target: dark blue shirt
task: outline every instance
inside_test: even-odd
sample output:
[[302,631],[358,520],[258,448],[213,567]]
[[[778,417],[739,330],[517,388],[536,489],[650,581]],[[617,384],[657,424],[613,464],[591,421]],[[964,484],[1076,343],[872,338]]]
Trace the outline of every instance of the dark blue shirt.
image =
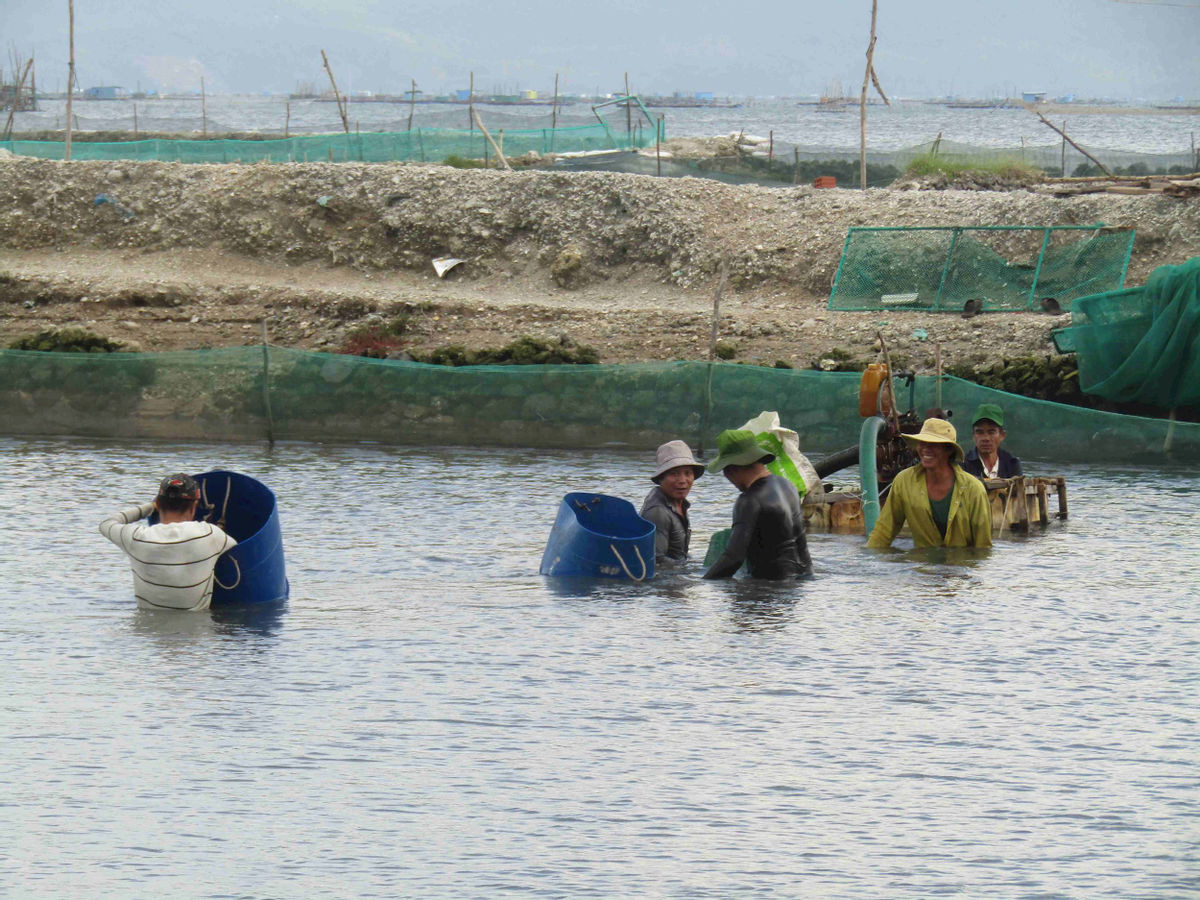
[[[1023,474],[1020,460],[1001,448],[997,450],[998,460],[997,478],[1009,478]],[[973,447],[966,454],[962,467],[966,472],[984,480],[983,465],[977,449]]]

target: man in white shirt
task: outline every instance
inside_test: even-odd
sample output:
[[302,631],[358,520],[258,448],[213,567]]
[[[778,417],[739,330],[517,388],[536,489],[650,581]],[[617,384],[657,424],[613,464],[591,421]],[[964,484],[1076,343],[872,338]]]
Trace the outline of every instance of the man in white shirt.
[[[207,610],[210,606],[214,580],[214,571],[218,558],[236,544],[235,540],[214,524],[195,520],[200,491],[196,480],[185,474],[175,474],[163,480],[155,501],[112,514],[100,523],[99,531],[128,555],[133,573],[135,594],[140,607],[191,611]],[[159,515],[158,524],[147,525],[138,521],[151,515],[156,509]]]

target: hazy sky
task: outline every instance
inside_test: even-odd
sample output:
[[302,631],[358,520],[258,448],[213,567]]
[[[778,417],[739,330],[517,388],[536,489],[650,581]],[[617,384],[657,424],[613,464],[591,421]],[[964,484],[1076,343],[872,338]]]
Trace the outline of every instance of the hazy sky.
[[[870,16],[870,0],[762,0],[752,3],[521,0],[509,4],[474,0],[76,0],[76,53],[79,84],[177,91],[197,89],[202,75],[210,92],[289,92],[303,82],[326,87],[319,50],[326,50],[342,90],[400,93],[414,77],[420,88],[435,94],[466,87],[474,69],[477,91],[552,90],[556,70],[564,92],[617,91],[627,70],[633,91],[648,94],[709,90],[721,95],[803,95],[823,92],[837,80],[849,94],[860,89]],[[1200,0],[880,0],[876,69],[886,92],[897,97],[1010,95],[1023,90],[1044,90],[1055,96],[1167,99],[1200,97]],[[67,66],[67,0],[0,0],[0,61],[8,75],[10,51],[36,55],[39,88],[63,89]]]

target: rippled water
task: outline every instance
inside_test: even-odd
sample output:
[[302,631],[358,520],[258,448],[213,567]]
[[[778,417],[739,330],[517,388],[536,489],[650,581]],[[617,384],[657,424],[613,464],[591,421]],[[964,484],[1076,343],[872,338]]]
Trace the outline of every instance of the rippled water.
[[[813,535],[816,578],[794,586],[701,582],[697,568],[647,583],[552,583],[535,572],[559,497],[571,488],[615,492],[640,502],[650,464],[648,453],[207,445],[180,447],[2,439],[0,576],[6,586],[0,642],[7,692],[1,704],[0,893],[5,896],[570,897],[1185,897],[1200,893],[1198,760],[1200,477],[1190,470],[1054,466],[1069,478],[1072,518],[1026,540],[1006,541],[982,560],[905,550],[871,555],[851,536]],[[124,561],[95,529],[110,509],[146,497],[164,472],[229,467],[263,478],[279,494],[293,599],[260,615],[160,613],[136,610]],[[734,489],[708,476],[694,490],[697,549],[728,519]]]
[[[870,150],[894,150],[932,142],[940,133],[945,141],[984,147],[1058,146],[1061,138],[1024,109],[954,109],[935,104],[901,101],[891,107],[871,106],[868,111]],[[833,114],[785,99],[751,99],[738,108],[653,108],[652,115],[664,114],[668,136],[709,136],[742,131],[809,148],[858,149],[861,127],[857,108]],[[282,133],[286,124],[291,133],[342,130],[335,103],[227,94],[208,98],[203,120],[199,98],[136,101],[140,131],[196,132],[264,131]],[[1200,115],[1190,112],[1139,115],[1117,110],[1110,114],[1053,114],[1055,125],[1066,125],[1071,138],[1091,148],[1183,155],[1190,162],[1200,124]],[[73,113],[84,130],[134,130],[134,100],[73,102]],[[350,104],[348,118],[361,131],[404,131],[408,126],[409,109],[406,104],[367,102]],[[551,128],[549,106],[480,106],[478,111],[490,128]],[[466,106],[433,103],[415,106],[412,128],[467,128],[468,114]],[[60,128],[65,125],[65,101],[41,100],[39,112],[16,113],[15,131]],[[565,106],[557,121],[562,126],[594,124],[596,120],[587,102]],[[607,116],[618,130],[624,129],[624,114],[610,109]]]

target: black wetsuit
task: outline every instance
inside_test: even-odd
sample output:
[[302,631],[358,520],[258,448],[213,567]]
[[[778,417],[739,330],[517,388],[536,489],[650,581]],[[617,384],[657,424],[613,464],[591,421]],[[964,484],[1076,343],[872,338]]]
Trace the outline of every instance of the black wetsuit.
[[733,527],[729,542],[723,553],[703,576],[709,579],[731,577],[745,561],[751,578],[782,580],[811,574],[812,566],[806,543],[804,521],[798,491],[787,479],[775,475],[768,475],[756,481],[738,498],[733,511]]

